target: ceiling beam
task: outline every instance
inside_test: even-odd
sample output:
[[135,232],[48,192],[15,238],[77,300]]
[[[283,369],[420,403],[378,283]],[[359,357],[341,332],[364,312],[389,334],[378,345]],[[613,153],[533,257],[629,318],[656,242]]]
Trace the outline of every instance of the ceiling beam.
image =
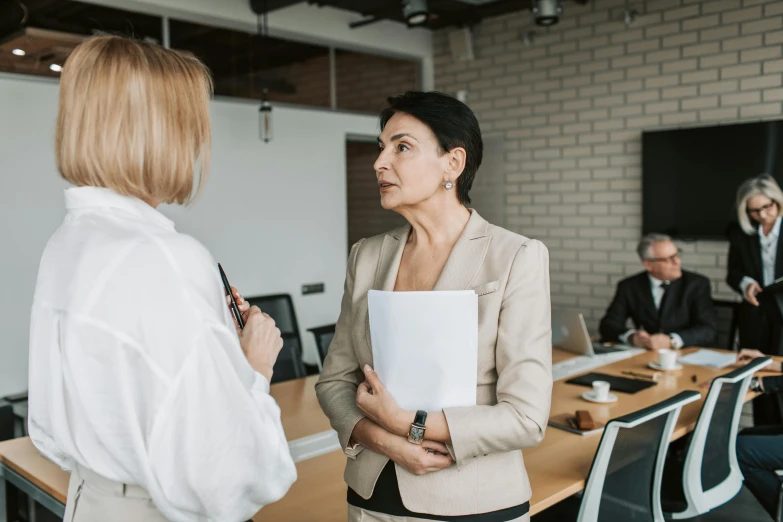
[[250,0],[251,9],[258,15],[264,14],[264,12],[270,12],[304,2],[304,0]]

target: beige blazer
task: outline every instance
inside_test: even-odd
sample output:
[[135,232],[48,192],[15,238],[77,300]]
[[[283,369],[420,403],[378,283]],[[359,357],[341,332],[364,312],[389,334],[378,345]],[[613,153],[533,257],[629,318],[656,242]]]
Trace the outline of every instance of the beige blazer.
[[[457,464],[438,472],[416,477],[397,465],[396,471],[403,503],[410,511],[448,516],[484,513],[522,504],[531,498],[531,489],[520,449],[538,444],[543,438],[549,414],[552,391],[550,297],[548,252],[543,244],[492,225],[473,211],[466,227],[453,249],[435,286],[434,290],[457,290],[474,289],[479,297],[477,406],[444,409],[452,438],[452,452]],[[367,294],[370,289],[393,291],[404,247],[410,234],[410,225],[386,234],[359,241],[351,250],[340,317],[316,390],[320,405],[338,434],[342,447],[346,448],[355,425],[364,416],[355,403],[356,388],[363,380],[362,366],[373,363],[370,337]],[[348,460],[344,476],[348,485],[362,497],[369,498],[388,458],[365,448],[357,454],[347,449]]]

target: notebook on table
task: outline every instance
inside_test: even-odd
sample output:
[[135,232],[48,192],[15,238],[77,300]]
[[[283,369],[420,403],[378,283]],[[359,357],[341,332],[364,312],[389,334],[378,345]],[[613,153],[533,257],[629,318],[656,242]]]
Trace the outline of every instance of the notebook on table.
[[578,376],[567,381],[565,383],[588,387],[592,387],[593,381],[605,381],[609,383],[611,391],[633,394],[657,384],[656,382],[652,381],[633,379],[595,372],[591,372],[586,374]]

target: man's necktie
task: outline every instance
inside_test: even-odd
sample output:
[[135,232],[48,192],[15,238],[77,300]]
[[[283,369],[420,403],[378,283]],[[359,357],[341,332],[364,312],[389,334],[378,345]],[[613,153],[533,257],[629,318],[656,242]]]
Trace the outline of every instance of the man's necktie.
[[663,312],[667,297],[669,293],[670,283],[669,281],[663,281],[660,286],[663,292],[658,309],[659,318],[663,318]]

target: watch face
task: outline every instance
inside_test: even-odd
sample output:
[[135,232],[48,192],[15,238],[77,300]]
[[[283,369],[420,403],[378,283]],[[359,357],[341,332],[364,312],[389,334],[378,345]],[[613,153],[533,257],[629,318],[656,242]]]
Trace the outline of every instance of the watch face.
[[414,426],[412,424],[408,437],[409,442],[417,444],[421,444],[423,440],[425,431],[423,428]]

